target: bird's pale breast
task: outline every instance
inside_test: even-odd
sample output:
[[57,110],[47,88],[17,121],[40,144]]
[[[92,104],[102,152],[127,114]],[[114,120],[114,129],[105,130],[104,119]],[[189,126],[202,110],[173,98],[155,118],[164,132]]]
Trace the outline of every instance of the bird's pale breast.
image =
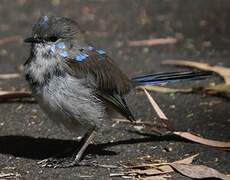
[[81,80],[75,78],[68,75],[63,76],[54,76],[49,82],[49,83],[40,89],[35,91],[34,94],[40,106],[50,119],[59,124],[62,124],[69,129],[73,131],[78,131],[82,128],[85,130],[89,129],[93,127],[100,127],[102,122],[105,117],[104,107],[101,103],[99,99],[94,96],[91,89],[87,88],[82,84]]

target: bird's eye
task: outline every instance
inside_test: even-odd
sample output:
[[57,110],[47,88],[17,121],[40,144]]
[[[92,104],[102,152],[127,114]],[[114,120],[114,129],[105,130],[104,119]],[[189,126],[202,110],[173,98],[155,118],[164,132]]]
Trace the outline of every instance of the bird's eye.
[[50,36],[52,37],[48,37],[47,40],[52,42],[56,42],[58,39],[58,37],[54,36]]

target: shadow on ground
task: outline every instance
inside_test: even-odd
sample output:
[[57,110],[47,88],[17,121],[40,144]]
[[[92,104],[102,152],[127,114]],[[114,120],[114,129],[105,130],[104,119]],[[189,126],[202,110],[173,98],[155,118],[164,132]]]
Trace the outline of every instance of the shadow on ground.
[[[17,157],[21,157],[33,159],[43,159],[55,156],[64,152],[69,152],[62,156],[66,156],[74,152],[78,148],[79,142],[71,140],[63,140],[43,138],[35,138],[28,136],[0,136],[0,154],[10,154]],[[111,150],[104,150],[109,147],[130,144],[135,144],[149,142],[170,141],[181,142],[185,142],[187,141],[173,135],[162,136],[145,135],[150,137],[130,139],[119,141],[109,143],[93,144],[89,145],[85,154],[104,156],[106,155],[109,156],[116,155],[120,152],[109,151]]]

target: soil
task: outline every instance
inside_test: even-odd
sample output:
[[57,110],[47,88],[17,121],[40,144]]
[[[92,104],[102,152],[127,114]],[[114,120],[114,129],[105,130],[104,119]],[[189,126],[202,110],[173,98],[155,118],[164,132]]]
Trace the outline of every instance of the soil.
[[[115,1],[109,0],[90,0],[80,1],[68,0],[62,1],[56,0],[44,1],[14,0],[16,1],[1,0],[0,9],[0,39],[6,37],[17,36],[21,39],[15,42],[0,44],[0,73],[22,73],[22,66],[29,54],[29,47],[23,43],[23,38],[30,36],[32,26],[39,16],[52,13],[72,18],[77,21],[87,33],[92,44],[105,49],[120,67],[124,71],[130,76],[143,73],[172,71],[179,70],[188,70],[184,68],[162,65],[161,61],[167,59],[184,59],[230,67],[230,45],[230,2],[226,0],[206,0],[200,1],[186,0],[119,0]],[[19,174],[12,179],[121,179],[120,177],[110,178],[110,174],[119,170],[92,166],[88,167],[83,166],[64,169],[43,168],[37,162],[73,147],[79,134],[74,134],[63,128],[57,126],[47,119],[36,103],[6,102],[0,104],[0,172]],[[156,160],[174,161],[193,154],[200,153],[194,163],[206,165],[227,174],[230,174],[230,152],[182,140],[172,136],[160,137],[153,134],[138,134],[130,124],[118,124],[112,127],[113,122],[107,122],[87,151],[85,157],[100,164],[115,165],[140,162],[140,157],[149,155]],[[207,138],[223,141],[230,141],[230,105],[228,99],[191,94],[173,94],[151,93],[154,97],[177,130],[193,132]],[[129,105],[136,118],[150,121],[157,124],[159,122],[148,101],[142,93],[132,93],[127,97]],[[127,42],[131,40],[140,40],[154,38],[165,38],[168,37],[175,37],[180,39],[179,43],[168,45],[131,47]],[[0,80],[0,90],[12,90],[29,89],[22,75],[20,79]],[[222,83],[221,77],[214,77],[203,81],[177,84],[178,87],[203,86],[209,83]],[[177,173],[172,173],[172,179],[189,179]]]

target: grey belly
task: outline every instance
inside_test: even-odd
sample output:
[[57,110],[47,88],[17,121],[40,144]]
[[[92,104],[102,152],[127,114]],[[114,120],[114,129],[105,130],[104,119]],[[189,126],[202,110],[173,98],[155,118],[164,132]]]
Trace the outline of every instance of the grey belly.
[[98,98],[94,96],[91,89],[86,87],[82,84],[82,80],[77,79],[68,75],[67,75],[63,77],[56,76],[51,79],[48,84],[41,88],[36,90],[33,92],[40,106],[50,119],[60,125],[64,125],[67,128],[72,131],[86,131],[93,128],[99,129],[103,121],[106,117],[104,107]]

